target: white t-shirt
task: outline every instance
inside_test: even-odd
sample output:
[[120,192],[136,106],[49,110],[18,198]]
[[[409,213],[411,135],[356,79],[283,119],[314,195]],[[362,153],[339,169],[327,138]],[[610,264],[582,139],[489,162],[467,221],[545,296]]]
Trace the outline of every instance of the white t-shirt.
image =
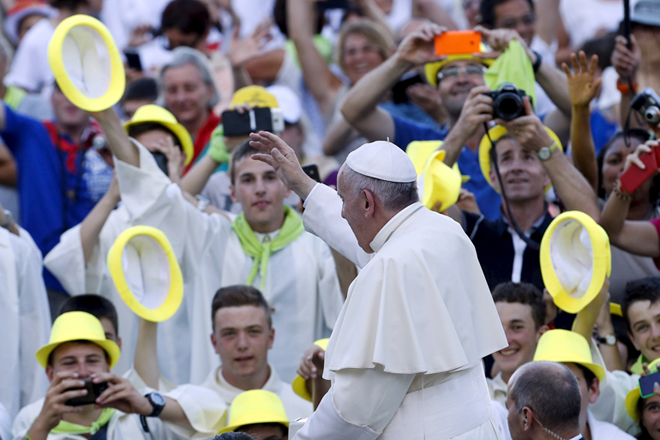
[[170,0],[113,0],[111,1],[105,1],[101,13],[101,19],[108,28],[113,37],[117,46],[120,50],[124,49],[128,43],[132,30],[139,25],[150,25],[156,29],[160,26],[162,13]]
[[49,20],[41,20],[26,33],[17,50],[9,72],[4,80],[5,85],[10,86],[16,86],[27,90],[34,93],[41,92],[44,88],[49,89],[52,85],[54,78],[48,60],[48,46],[55,29]]
[[[574,48],[578,48],[588,40],[594,38],[601,29],[612,31],[616,30],[623,18],[623,1],[593,0],[560,0],[560,12],[562,21],[570,39],[570,45]],[[637,0],[631,0],[631,11]]]

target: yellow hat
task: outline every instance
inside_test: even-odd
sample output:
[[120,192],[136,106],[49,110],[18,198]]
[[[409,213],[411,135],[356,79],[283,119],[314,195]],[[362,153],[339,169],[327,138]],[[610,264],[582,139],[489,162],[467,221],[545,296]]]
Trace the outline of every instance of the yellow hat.
[[[637,410],[638,403],[641,396],[641,391],[639,386],[637,386],[627,394],[625,402],[626,410],[630,417],[636,422],[640,422],[640,416]],[[649,370],[653,373],[658,371],[657,365],[660,361],[660,358],[649,363]]]
[[[490,140],[488,136],[489,135],[484,135],[480,141],[479,150],[479,162],[482,173],[489,184],[494,187],[490,177],[491,162],[490,153],[492,146],[491,141],[496,142],[506,134],[508,133],[507,129],[501,125],[497,125],[489,130]],[[554,142],[556,142],[560,149],[563,151],[563,147],[557,135],[552,130],[547,127],[544,127]],[[545,189],[546,192],[550,189],[551,185],[548,185]]]
[[555,304],[561,309],[571,313],[578,313],[597,296],[611,271],[611,255],[608,234],[590,217],[584,213],[576,211],[567,211],[556,217],[549,226],[542,238],[540,252],[540,264],[544,283]]
[[[306,400],[311,402],[312,398],[307,389],[305,383],[305,379],[297,374],[292,383],[292,387],[295,393],[296,394]],[[330,338],[325,338],[316,341],[313,343],[325,351]]]
[[[443,141],[437,140],[439,141],[414,141],[409,143],[405,151],[412,161],[418,176],[422,174],[425,166],[433,154],[443,145]],[[461,174],[457,161],[452,168],[455,171],[461,176],[462,184],[470,180],[470,176]]]
[[[445,60],[436,62],[428,63],[425,66],[425,71],[427,82],[434,87],[437,87],[437,73],[446,65],[453,62],[461,60],[468,60],[477,62],[486,66],[490,66],[494,63],[495,59],[485,58],[480,58],[476,57],[472,54],[459,54],[455,55],[449,55]],[[485,53],[487,51],[483,42],[480,46],[481,53]]]
[[612,303],[610,303],[610,314],[613,315],[623,317],[622,308],[620,304]]
[[179,309],[183,296],[183,283],[181,271],[171,246],[165,234],[156,228],[145,226],[135,226],[124,231],[115,241],[108,253],[107,262],[111,276],[119,293],[126,304],[139,316],[149,321],[158,322],[167,320]]
[[279,108],[278,101],[274,95],[261,86],[252,85],[252,86],[243,87],[235,92],[232,98],[230,108],[234,108],[235,106],[247,104],[252,107],[271,108]]
[[605,371],[603,367],[593,362],[589,344],[585,338],[579,334],[574,332],[561,329],[553,329],[544,333],[539,340],[534,356],[533,361],[548,361],[564,363],[575,363],[583,366],[588,369],[601,381],[605,378]]
[[218,434],[234,431],[236,429],[248,425],[271,423],[278,423],[283,425],[288,428],[289,421],[282,403],[279,397],[275,394],[269,391],[258,389],[241,392],[232,402],[229,411],[229,419],[228,426],[218,431]]
[[99,20],[87,15],[75,15],[64,20],[58,25],[50,41],[48,49],[49,64],[59,87],[68,99],[79,108],[89,111],[100,111],[110,108],[120,100],[123,95],[125,87],[125,73],[121,57],[109,31]]
[[179,124],[172,113],[160,106],[152,104],[148,104],[138,108],[131,120],[124,124],[124,128],[128,131],[129,127],[140,124],[150,122],[162,125],[174,133],[178,140],[186,156],[186,166],[192,161],[194,154],[194,148],[192,139],[186,128]]
[[428,209],[432,209],[438,202],[442,202],[441,209],[443,210],[447,209],[458,201],[462,184],[461,175],[457,170],[449,167],[443,162],[446,152],[445,150],[439,150],[432,155],[427,162],[424,168],[423,189],[422,202]]
[[104,330],[100,321],[94,316],[85,312],[76,311],[64,313],[58,317],[53,324],[50,336],[49,343],[38,350],[36,354],[36,359],[42,367],[46,368],[48,364],[48,359],[52,351],[61,344],[66,342],[83,340],[92,342],[101,347],[108,355],[110,368],[114,367],[120,357],[120,349],[114,341],[106,339]]

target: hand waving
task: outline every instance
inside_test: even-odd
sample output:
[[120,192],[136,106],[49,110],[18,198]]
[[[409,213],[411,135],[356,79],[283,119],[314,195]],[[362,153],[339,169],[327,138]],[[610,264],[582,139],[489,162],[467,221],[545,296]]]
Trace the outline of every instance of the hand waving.
[[588,106],[598,92],[602,79],[600,78],[595,78],[595,74],[598,63],[598,56],[594,54],[588,64],[586,54],[581,50],[578,55],[572,52],[571,58],[573,69],[572,73],[566,63],[562,63],[562,68],[567,76],[571,101],[573,106],[580,107]]

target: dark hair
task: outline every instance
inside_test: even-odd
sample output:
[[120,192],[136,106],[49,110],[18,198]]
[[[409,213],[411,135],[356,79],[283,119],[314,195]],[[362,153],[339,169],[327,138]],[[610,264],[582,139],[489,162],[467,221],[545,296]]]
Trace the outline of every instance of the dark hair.
[[[287,5],[287,0],[276,0],[273,9],[273,18],[275,23],[283,35],[288,37],[288,28]],[[325,15],[317,12],[315,14],[315,28],[314,30],[315,34],[320,34],[325,24]]]
[[213,440],[253,440],[255,439],[251,436],[245,433],[239,432],[230,432],[219,435],[216,435]]
[[[606,198],[605,190],[603,186],[602,168],[603,168],[605,156],[606,156],[609,149],[619,140],[624,138],[624,135],[630,138],[638,139],[642,144],[650,139],[650,134],[646,130],[640,129],[631,129],[625,132],[621,131],[612,136],[597,154],[598,178],[598,197],[602,199]],[[658,175],[653,177],[653,183],[649,193],[649,199],[652,205],[657,205],[660,191],[660,175]]]
[[241,426],[235,429],[236,432],[242,432],[242,430],[246,430],[249,431],[250,427],[254,425],[257,425],[269,427],[277,427],[282,429],[283,436],[286,436],[288,433],[288,426],[287,428],[284,424],[278,423],[273,423],[262,423],[246,425]]
[[588,40],[581,46],[579,50],[584,51],[588,60],[594,55],[598,55],[598,67],[602,70],[604,70],[611,65],[611,56],[614,50],[616,33],[612,32],[599,37]]
[[530,408],[535,414],[542,426],[552,431],[558,431],[568,429],[575,429],[579,427],[579,419],[581,408],[581,394],[577,380],[571,371],[564,365],[558,363],[543,361],[538,361],[522,365],[515,374],[515,380],[512,385],[510,381],[510,394],[515,406],[516,413],[520,413],[524,407]]
[[230,172],[230,180],[233,186],[235,182],[236,175],[235,174],[235,169],[238,162],[244,158],[261,152],[249,144],[249,139],[237,147],[233,152],[230,159],[229,174]]
[[145,122],[129,126],[128,131],[128,136],[135,138],[147,132],[158,130],[166,133],[172,136],[174,144],[176,145],[183,151],[181,143],[178,137],[175,133],[165,126],[156,122]]
[[109,320],[112,324],[117,335],[118,333],[118,317],[116,309],[113,303],[104,297],[96,294],[84,294],[70,297],[65,301],[61,305],[58,312],[58,316],[70,312],[76,311],[89,313],[98,319],[105,318]]
[[[480,15],[481,17],[480,24],[492,28],[495,24],[496,17],[495,16],[495,7],[502,4],[512,0],[482,0],[480,6]],[[532,11],[536,10],[535,9],[533,0],[527,0],[530,6]]]
[[573,364],[582,371],[585,380],[588,387],[592,386],[593,382],[596,378],[596,376],[591,370],[584,366],[580,364],[576,363]]
[[628,331],[632,332],[631,325],[628,314],[630,306],[636,302],[649,300],[651,304],[653,304],[660,300],[660,277],[647,277],[641,279],[630,281],[626,284],[624,295],[624,298],[621,305],[623,317],[625,319]]
[[73,10],[77,9],[80,5],[89,5],[89,0],[48,0],[48,3],[53,7],[57,9]]
[[543,298],[543,293],[535,286],[529,283],[524,283],[505,282],[497,285],[492,292],[494,302],[518,303],[531,306],[532,312],[532,316],[537,330],[545,324],[546,307]]
[[636,410],[639,417],[639,421],[638,425],[641,431],[636,437],[637,440],[653,440],[647,429],[643,424],[642,420],[644,403],[646,399],[640,397],[638,400]]
[[158,97],[158,85],[155,79],[151,78],[140,78],[127,83],[124,95],[122,99],[123,102],[134,100],[140,100],[154,102]]
[[161,19],[161,30],[177,29],[183,34],[194,34],[200,36],[204,34],[209,30],[211,21],[209,11],[206,5],[198,0],[173,0],[167,5],[162,14]]
[[229,307],[252,306],[261,307],[264,311],[268,324],[269,328],[272,328],[272,320],[270,307],[259,290],[251,286],[241,285],[235,285],[221,288],[217,291],[212,301],[212,311],[211,316],[213,329],[215,332],[215,323],[214,321],[216,313],[219,309]]

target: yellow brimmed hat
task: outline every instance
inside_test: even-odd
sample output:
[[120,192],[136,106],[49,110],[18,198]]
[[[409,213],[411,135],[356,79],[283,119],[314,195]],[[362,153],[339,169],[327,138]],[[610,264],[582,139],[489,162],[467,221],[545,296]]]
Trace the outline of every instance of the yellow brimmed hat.
[[145,226],[135,226],[124,231],[116,240],[108,253],[107,262],[111,276],[120,295],[129,308],[139,316],[149,321],[158,322],[167,320],[179,309],[183,296],[183,283],[181,271],[171,246],[165,234],[156,228]]
[[620,304],[612,303],[610,303],[610,314],[613,315],[621,317],[623,317],[622,308]]
[[[639,386],[637,386],[627,394],[625,402],[626,410],[629,416],[636,422],[640,422],[640,416],[637,410],[638,404],[641,397],[641,391]],[[660,358],[648,364],[650,372],[653,373],[658,371],[657,365],[660,361]]]
[[75,15],[64,20],[57,26],[49,44],[48,51],[49,64],[59,87],[68,99],[79,108],[89,111],[100,111],[110,108],[120,100],[123,95],[125,87],[125,71],[119,52],[109,31],[99,20],[87,15]]
[[[307,389],[305,385],[305,379],[297,374],[292,383],[292,387],[295,393],[296,394],[306,400],[311,402],[312,398]],[[325,338],[316,341],[313,343],[325,351],[330,338]]]
[[428,159],[423,171],[423,187],[422,202],[428,209],[432,209],[438,202],[442,203],[441,208],[443,211],[457,202],[459,197],[462,184],[461,175],[457,170],[446,165],[443,161],[446,154],[446,150],[438,150]]
[[114,367],[120,357],[120,349],[114,341],[106,339],[104,330],[100,321],[94,316],[85,312],[76,311],[64,313],[58,317],[53,324],[50,336],[49,343],[38,350],[36,354],[36,359],[42,367],[46,368],[48,364],[48,359],[52,351],[61,344],[66,342],[83,340],[92,342],[101,347],[108,355],[110,368]]
[[252,107],[271,108],[279,108],[278,102],[275,96],[263,87],[261,86],[252,85],[252,86],[243,87],[235,92],[232,98],[230,108],[234,108],[235,106],[248,104]]
[[[470,60],[482,64],[486,66],[490,66],[494,63],[495,59],[487,58],[482,58],[476,57],[472,54],[459,54],[455,55],[449,55],[445,60],[436,62],[428,63],[425,66],[425,74],[428,83],[434,87],[437,87],[437,73],[445,66],[450,63],[461,60]],[[486,46],[482,43],[480,47],[482,53],[486,53]]]
[[564,363],[575,363],[583,366],[588,369],[601,381],[605,378],[605,371],[603,367],[593,362],[589,344],[585,338],[579,334],[574,332],[561,329],[553,329],[544,333],[539,340],[534,356],[533,361],[548,361]]
[[138,108],[131,120],[123,124],[126,131],[132,126],[150,122],[162,125],[174,133],[175,136],[177,137],[186,156],[186,166],[192,161],[194,154],[194,148],[192,139],[187,129],[180,124],[176,119],[173,114],[164,108],[153,104],[148,104]]
[[608,234],[587,214],[576,211],[567,211],[556,217],[551,223],[542,238],[540,252],[540,264],[544,283],[555,304],[561,309],[570,313],[578,313],[597,296],[611,271],[611,255]]
[[258,389],[245,391],[234,398],[230,406],[228,426],[218,431],[218,434],[234,431],[236,429],[248,425],[272,423],[278,423],[283,425],[288,428],[289,421],[282,403],[279,397],[275,394],[269,391]]
[[[490,140],[488,135],[484,135],[480,141],[479,150],[479,162],[482,173],[488,183],[494,188],[493,183],[490,177],[491,164],[490,151],[492,147],[491,139],[495,143],[506,134],[508,133],[507,129],[499,124],[489,130]],[[552,130],[545,126],[545,128],[552,140],[558,144],[560,151],[563,151],[563,147],[557,135]],[[546,192],[552,187],[549,185],[545,189]]]

